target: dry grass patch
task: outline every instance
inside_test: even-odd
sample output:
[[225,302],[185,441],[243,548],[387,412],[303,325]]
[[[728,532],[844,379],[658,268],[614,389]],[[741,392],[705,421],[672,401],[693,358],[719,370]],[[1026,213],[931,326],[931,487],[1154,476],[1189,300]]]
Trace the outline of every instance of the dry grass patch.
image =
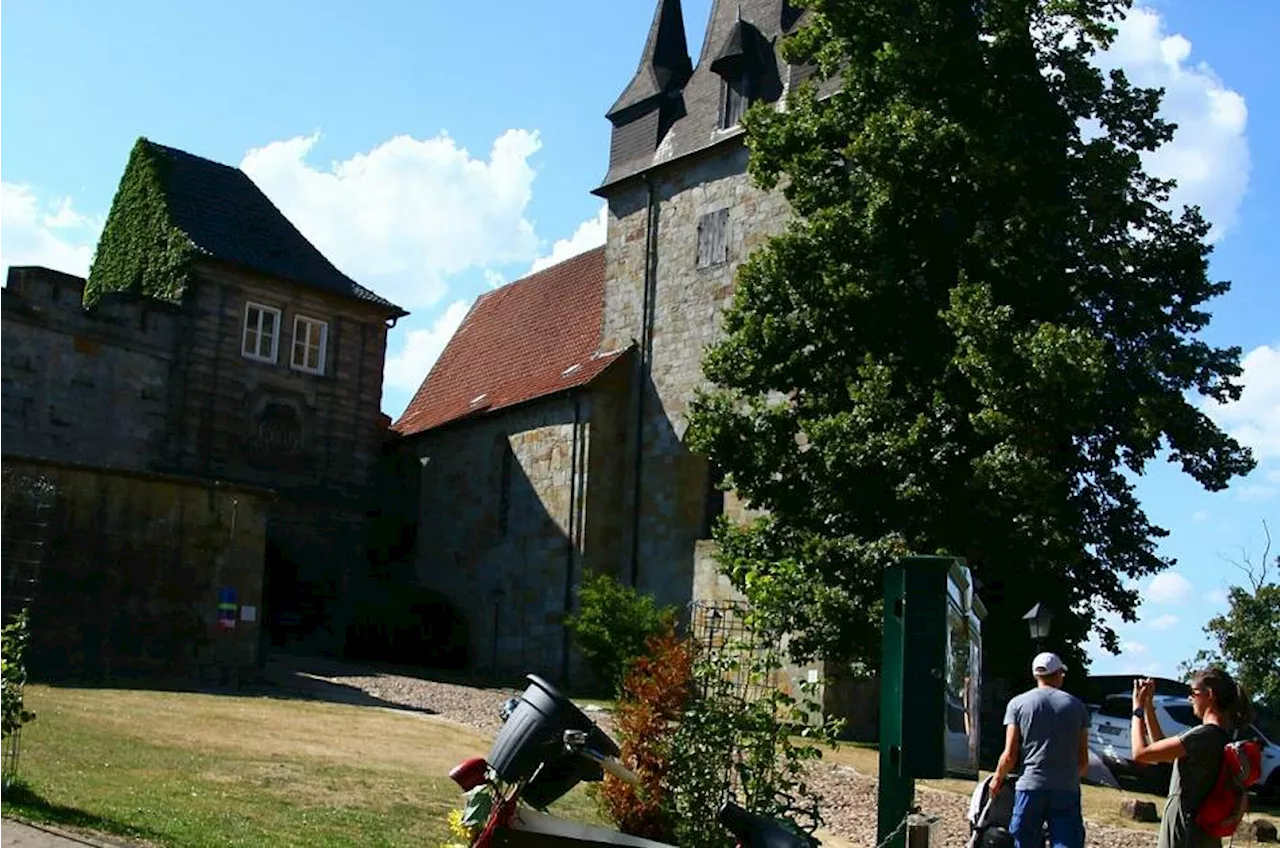
[[[448,838],[445,814],[461,797],[446,772],[461,759],[486,753],[491,739],[479,732],[430,715],[309,701],[160,692],[30,686],[26,698],[39,717],[23,733],[22,772],[31,790],[5,798],[6,813],[175,846],[271,845],[275,846],[436,845]],[[581,786],[556,806],[563,815],[588,821],[600,820]]]

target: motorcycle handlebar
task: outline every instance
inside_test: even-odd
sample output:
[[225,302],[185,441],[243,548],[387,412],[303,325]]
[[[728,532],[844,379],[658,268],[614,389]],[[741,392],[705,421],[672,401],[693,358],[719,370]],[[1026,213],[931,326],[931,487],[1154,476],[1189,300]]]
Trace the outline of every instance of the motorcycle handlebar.
[[587,751],[587,756],[599,763],[605,771],[623,782],[633,785],[638,785],[640,781],[638,775],[622,764],[616,757],[605,755],[595,751]]

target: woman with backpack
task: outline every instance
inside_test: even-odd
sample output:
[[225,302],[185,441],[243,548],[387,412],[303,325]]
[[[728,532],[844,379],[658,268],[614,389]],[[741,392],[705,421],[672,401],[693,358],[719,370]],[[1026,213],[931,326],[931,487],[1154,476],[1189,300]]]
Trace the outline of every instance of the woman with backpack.
[[1201,720],[1201,724],[1176,736],[1165,738],[1152,702],[1156,683],[1149,679],[1135,680],[1133,688],[1133,713],[1131,733],[1131,752],[1134,760],[1143,763],[1173,762],[1169,793],[1159,831],[1158,848],[1219,848],[1222,838],[1208,834],[1196,821],[1198,811],[1217,783],[1224,750],[1236,729],[1248,725],[1254,716],[1246,692],[1224,670],[1209,667],[1192,677],[1190,699],[1194,714]]

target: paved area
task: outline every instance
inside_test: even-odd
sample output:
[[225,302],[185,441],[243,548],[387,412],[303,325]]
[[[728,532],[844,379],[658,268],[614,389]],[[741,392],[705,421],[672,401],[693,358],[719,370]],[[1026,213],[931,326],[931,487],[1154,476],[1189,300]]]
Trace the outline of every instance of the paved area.
[[28,825],[5,817],[0,825],[0,848],[82,848],[87,845],[96,848],[124,848],[128,843],[96,837],[89,837],[59,828],[41,825],[37,826]]

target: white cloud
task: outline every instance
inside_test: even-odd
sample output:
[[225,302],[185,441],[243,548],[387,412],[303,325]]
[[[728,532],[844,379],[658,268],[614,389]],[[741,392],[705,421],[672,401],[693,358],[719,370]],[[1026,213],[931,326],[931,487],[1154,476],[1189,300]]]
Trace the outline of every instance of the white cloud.
[[[1261,461],[1280,458],[1280,341],[1269,345],[1261,345],[1248,352],[1241,361],[1243,372],[1240,378],[1243,389],[1239,400],[1224,405],[1210,399],[1202,400],[1201,409],[1240,442],[1252,448],[1256,457]],[[1268,472],[1268,479],[1275,481]]]
[[1153,577],[1146,587],[1144,594],[1144,600],[1153,604],[1168,605],[1180,605],[1189,599],[1193,591],[1193,586],[1186,578],[1176,572],[1166,571]]
[[1121,67],[1134,85],[1165,90],[1160,115],[1178,125],[1173,141],[1143,158],[1150,173],[1179,181],[1170,199],[1174,206],[1199,205],[1207,220],[1214,224],[1209,239],[1218,240],[1234,223],[1249,180],[1250,160],[1246,133],[1247,109],[1243,96],[1227,87],[1205,62],[1188,62],[1192,48],[1191,42],[1181,35],[1167,33],[1159,12],[1149,6],[1137,5],[1119,25],[1117,37],[1110,48],[1096,57],[1097,64],[1105,70]]
[[470,307],[470,302],[460,300],[452,303],[440,314],[428,329],[413,329],[407,331],[404,344],[396,354],[387,357],[383,380],[388,388],[416,391],[466,315]]
[[550,253],[535,260],[530,269],[530,273],[542,270],[605,243],[607,232],[607,207],[602,205],[597,215],[581,223],[569,238],[557,240],[554,244]]
[[541,245],[526,214],[536,173],[528,160],[542,147],[537,133],[513,128],[495,139],[487,159],[474,157],[445,133],[423,141],[402,135],[326,168],[316,167],[306,161],[319,139],[319,134],[273,142],[246,154],[240,166],[318,248],[345,273],[405,308],[430,306],[446,295],[446,277],[467,270],[535,259]]
[[79,276],[87,275],[103,220],[78,213],[68,197],[42,203],[30,186],[0,182],[0,268],[18,265],[39,265]]
[[1199,510],[1192,514],[1192,523],[1200,524],[1206,522],[1210,516],[1205,510]]
[[1147,623],[1147,627],[1152,630],[1165,630],[1173,627],[1179,623],[1178,617],[1170,614],[1166,614],[1158,617]]
[[1140,656],[1149,654],[1150,650],[1146,645],[1135,641],[1128,641],[1120,643],[1121,655]]
[[1206,595],[1204,601],[1211,606],[1225,606],[1228,602],[1228,597],[1225,590],[1218,588],[1209,591]]

